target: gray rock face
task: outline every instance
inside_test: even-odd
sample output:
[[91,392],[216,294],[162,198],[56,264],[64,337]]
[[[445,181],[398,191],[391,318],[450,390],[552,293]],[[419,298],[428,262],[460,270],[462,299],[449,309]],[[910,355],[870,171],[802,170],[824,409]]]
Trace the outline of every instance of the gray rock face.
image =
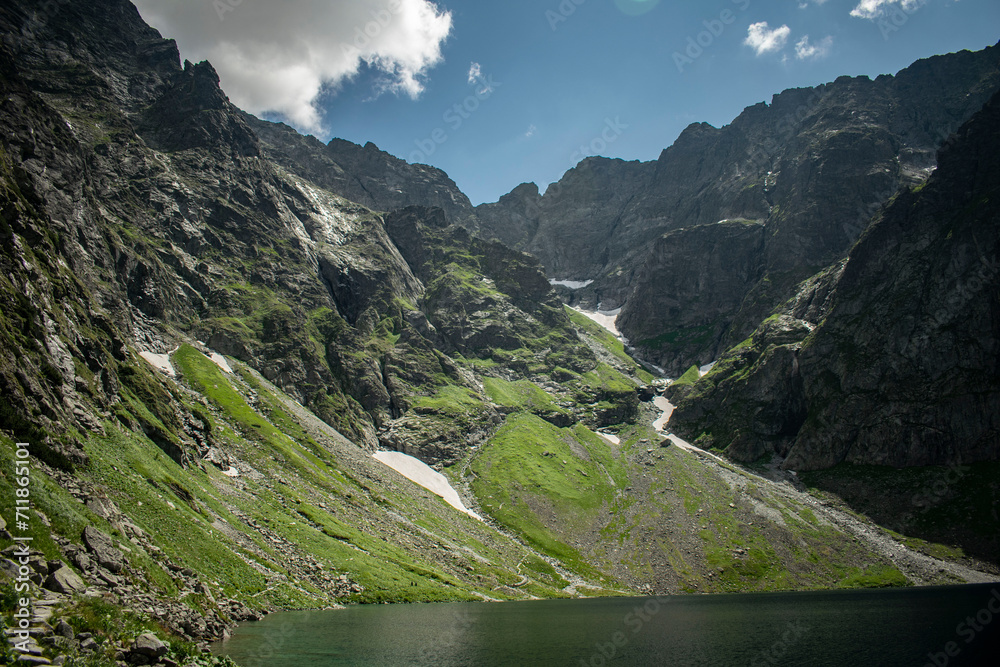
[[362,146],[336,138],[325,145],[314,137],[301,135],[287,125],[260,120],[245,113],[242,117],[262,141],[264,154],[274,162],[297,173],[329,191],[377,211],[391,211],[409,206],[437,207],[444,211],[450,222],[476,227],[475,212],[470,200],[442,170],[423,164],[411,164],[378,149],[372,142]]
[[[624,274],[637,267],[625,265],[621,260],[634,254],[635,249],[658,237],[663,232],[650,223],[638,224],[627,234],[621,233],[631,209],[650,186],[655,169],[654,163],[629,162],[602,158],[587,158],[565,174],[559,182],[549,186],[544,196],[537,198],[537,187],[522,185],[497,203],[476,207],[481,223],[477,233],[485,238],[495,237],[507,243],[521,239],[525,240],[512,246],[530,252],[541,261],[551,278],[588,280],[614,273],[619,281]],[[627,235],[629,248],[619,247]]]
[[655,285],[657,289],[635,290],[616,322],[622,330],[629,331],[631,341],[639,353],[663,368],[675,378],[693,364],[701,366],[712,362],[749,288],[759,280],[764,271],[762,260],[765,237],[765,225],[750,221],[735,221],[694,227],[670,232],[656,241],[637,277],[640,284]]
[[829,467],[843,461],[902,467],[995,460],[1000,454],[1000,344],[996,324],[1000,315],[1000,211],[997,189],[1000,178],[1000,94],[966,124],[939,154],[939,167],[923,188],[898,195],[865,233],[842,268],[838,265],[800,286],[798,295],[759,327],[747,343],[730,351],[678,406],[671,423],[682,434],[725,449],[732,458],[748,461],[771,451],[786,457],[784,467],[805,470]]
[[[817,88],[788,90],[748,109],[722,129],[702,123],[689,126],[655,163],[632,163],[589,157],[540,196],[524,184],[495,204],[477,206],[481,236],[498,238],[538,256],[550,278],[596,281],[570,298],[609,309],[625,304],[626,312],[619,329],[652,360],[675,360],[680,370],[719,352],[716,336],[706,336],[701,346],[670,343],[669,333],[676,330],[672,317],[655,306],[658,300],[674,299],[674,311],[725,310],[724,348],[742,341],[772,310],[795,293],[797,284],[848,253],[881,205],[903,187],[922,183],[935,165],[935,150],[1000,87],[1000,47],[976,53],[964,52],[922,60],[894,76],[843,78]],[[764,242],[757,251],[758,277],[733,295],[725,273],[704,273],[703,291],[723,295],[725,302],[710,302],[695,292],[677,301],[678,293],[662,297],[661,273],[678,274],[696,265],[717,262],[714,244],[697,235],[672,238],[678,247],[666,255],[657,239],[674,230],[713,224],[724,220],[745,219],[764,223]],[[649,345],[651,329],[664,336],[656,347]],[[656,261],[682,263],[656,270]]]
[[113,573],[120,573],[124,568],[124,554],[115,546],[111,537],[92,526],[87,526],[83,533],[83,541],[85,545],[100,565]]

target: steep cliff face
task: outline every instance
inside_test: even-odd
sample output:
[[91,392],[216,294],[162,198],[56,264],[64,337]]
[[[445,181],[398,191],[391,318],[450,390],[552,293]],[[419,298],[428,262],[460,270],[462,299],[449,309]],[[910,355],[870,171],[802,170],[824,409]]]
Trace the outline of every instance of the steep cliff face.
[[427,165],[409,163],[380,150],[372,142],[362,146],[335,138],[325,145],[313,136],[303,136],[287,125],[260,120],[245,113],[243,117],[261,139],[266,156],[276,164],[291,169],[324,189],[377,211],[390,211],[410,206],[436,207],[443,210],[451,222],[474,228],[478,226],[473,206],[467,197],[444,171]]
[[[682,370],[699,359],[712,358],[747,336],[774,307],[793,295],[798,283],[846,254],[880,206],[902,187],[922,183],[933,168],[935,150],[1000,87],[1000,47],[976,53],[965,52],[923,60],[893,76],[843,78],[820,87],[784,91],[769,103],[749,107],[729,125],[718,129],[702,123],[689,126],[655,163],[620,165],[592,158],[585,161],[531,206],[534,214],[526,215],[524,198],[508,197],[495,204],[477,207],[484,235],[510,240],[540,258],[551,278],[596,281],[573,297],[611,309],[624,304],[621,330],[648,360]],[[671,320],[663,311],[648,308],[663,285],[647,280],[655,274],[646,269],[653,241],[671,230],[712,224],[729,218],[761,221],[767,230],[758,261],[762,269],[756,282],[746,285],[738,308],[726,314],[730,324],[721,340],[712,336],[699,348],[670,345]],[[699,244],[678,248],[675,254],[692,264],[717,262],[703,252],[715,245],[687,235],[673,242]],[[689,299],[677,304],[684,311],[698,310],[705,303]],[[574,239],[561,246],[552,238]],[[725,294],[725,283],[710,289]],[[649,335],[648,329],[659,329],[659,337]],[[730,279],[714,274],[722,284]]]
[[540,218],[542,197],[536,184],[532,183],[523,183],[494,203],[484,204],[476,208],[476,214],[480,221],[480,234],[486,238],[494,238],[513,248],[524,248],[537,234]]
[[[670,350],[656,356],[656,360],[670,376],[677,377],[694,363],[702,367],[715,359],[707,351],[720,346],[749,288],[760,280],[764,267],[761,260],[765,243],[765,226],[757,221],[726,221],[668,232],[657,240],[635,280],[656,289],[637,290],[617,321],[619,328],[642,342],[640,350]],[[647,313],[657,313],[657,317],[649,317]]]
[[[544,196],[535,199],[530,189],[522,186],[496,204],[477,207],[481,222],[477,233],[486,238],[524,239],[523,243],[515,246],[540,258],[550,278],[585,280],[605,275],[611,261],[612,246],[618,238],[618,226],[624,223],[629,208],[648,185],[653,171],[651,164],[593,157],[584,160],[548,188]],[[631,240],[636,245],[655,238],[654,230],[644,230]],[[511,210],[512,216],[508,217],[505,210]]]
[[997,95],[941,149],[938,168],[925,185],[899,194],[878,216],[853,249],[842,271],[836,266],[799,287],[799,295],[758,328],[747,342],[730,351],[679,405],[672,424],[682,432],[726,449],[737,460],[752,460],[770,451],[786,457],[785,467],[796,469],[826,468],[842,461],[898,466],[962,463],[995,459],[1000,451],[998,360],[1000,353],[1000,209],[997,204],[1000,179],[1000,99]]

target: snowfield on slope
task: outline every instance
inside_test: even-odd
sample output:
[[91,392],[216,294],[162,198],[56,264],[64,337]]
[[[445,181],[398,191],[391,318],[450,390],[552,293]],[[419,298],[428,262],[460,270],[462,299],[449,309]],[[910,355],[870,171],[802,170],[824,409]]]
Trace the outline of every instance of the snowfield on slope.
[[444,476],[431,468],[421,461],[415,458],[400,452],[381,451],[373,454],[373,458],[395,470],[402,475],[431,492],[441,497],[452,506],[474,518],[483,521],[479,515],[465,507],[459,495]]

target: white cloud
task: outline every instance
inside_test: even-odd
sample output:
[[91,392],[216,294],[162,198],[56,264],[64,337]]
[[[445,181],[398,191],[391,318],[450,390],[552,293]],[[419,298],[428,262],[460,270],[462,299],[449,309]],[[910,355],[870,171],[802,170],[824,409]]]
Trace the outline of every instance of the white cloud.
[[807,35],[796,43],[795,47],[796,57],[801,60],[810,59],[817,59],[827,56],[832,48],[833,40],[833,36],[827,36],[815,44],[810,44],[809,36]]
[[850,12],[851,16],[858,18],[873,20],[882,16],[894,5],[899,5],[904,11],[911,12],[915,10],[922,5],[926,4],[927,0],[860,0],[859,4]]
[[314,0],[220,0],[193,2],[189,0],[134,0],[144,18],[166,37],[176,39],[183,58],[195,61],[210,60],[219,73],[224,89],[236,105],[252,113],[278,112],[303,131],[322,131],[322,116],[316,102],[323,92],[331,90],[357,74],[365,64],[380,73],[375,93],[391,92],[417,98],[423,90],[426,71],[442,61],[441,46],[452,30],[452,16],[430,0],[353,0],[349,2]]
[[825,4],[826,0],[801,0],[799,3],[799,8],[804,9],[808,8],[810,4],[814,4],[819,5]]
[[474,85],[478,84],[481,86],[477,91],[477,95],[482,96],[488,95],[493,93],[494,89],[488,78],[482,75],[481,67],[479,63],[473,62],[470,66],[467,79],[470,85]]
[[525,134],[525,138],[530,138],[534,136],[537,131],[537,128],[533,123],[528,129]]
[[482,78],[481,67],[479,63],[473,62],[470,66],[468,74],[468,82],[470,85],[475,83]]
[[748,29],[748,35],[744,42],[748,46],[755,50],[756,55],[760,56],[766,53],[777,51],[784,47],[790,34],[791,30],[787,25],[783,25],[778,28],[770,29],[767,22],[759,22],[750,25]]

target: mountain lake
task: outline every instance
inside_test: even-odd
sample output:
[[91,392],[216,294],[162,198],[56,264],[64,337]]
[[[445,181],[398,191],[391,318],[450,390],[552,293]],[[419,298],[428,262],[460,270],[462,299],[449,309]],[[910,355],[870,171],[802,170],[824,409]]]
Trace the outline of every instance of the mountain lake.
[[215,646],[216,655],[229,655],[243,667],[368,666],[420,665],[451,666],[519,666],[528,665],[605,666],[671,665],[705,667],[797,665],[812,667],[869,665],[873,667],[1000,665],[1000,584],[895,589],[557,600],[522,602],[351,606],[343,610],[279,613],[240,627],[232,638]]

